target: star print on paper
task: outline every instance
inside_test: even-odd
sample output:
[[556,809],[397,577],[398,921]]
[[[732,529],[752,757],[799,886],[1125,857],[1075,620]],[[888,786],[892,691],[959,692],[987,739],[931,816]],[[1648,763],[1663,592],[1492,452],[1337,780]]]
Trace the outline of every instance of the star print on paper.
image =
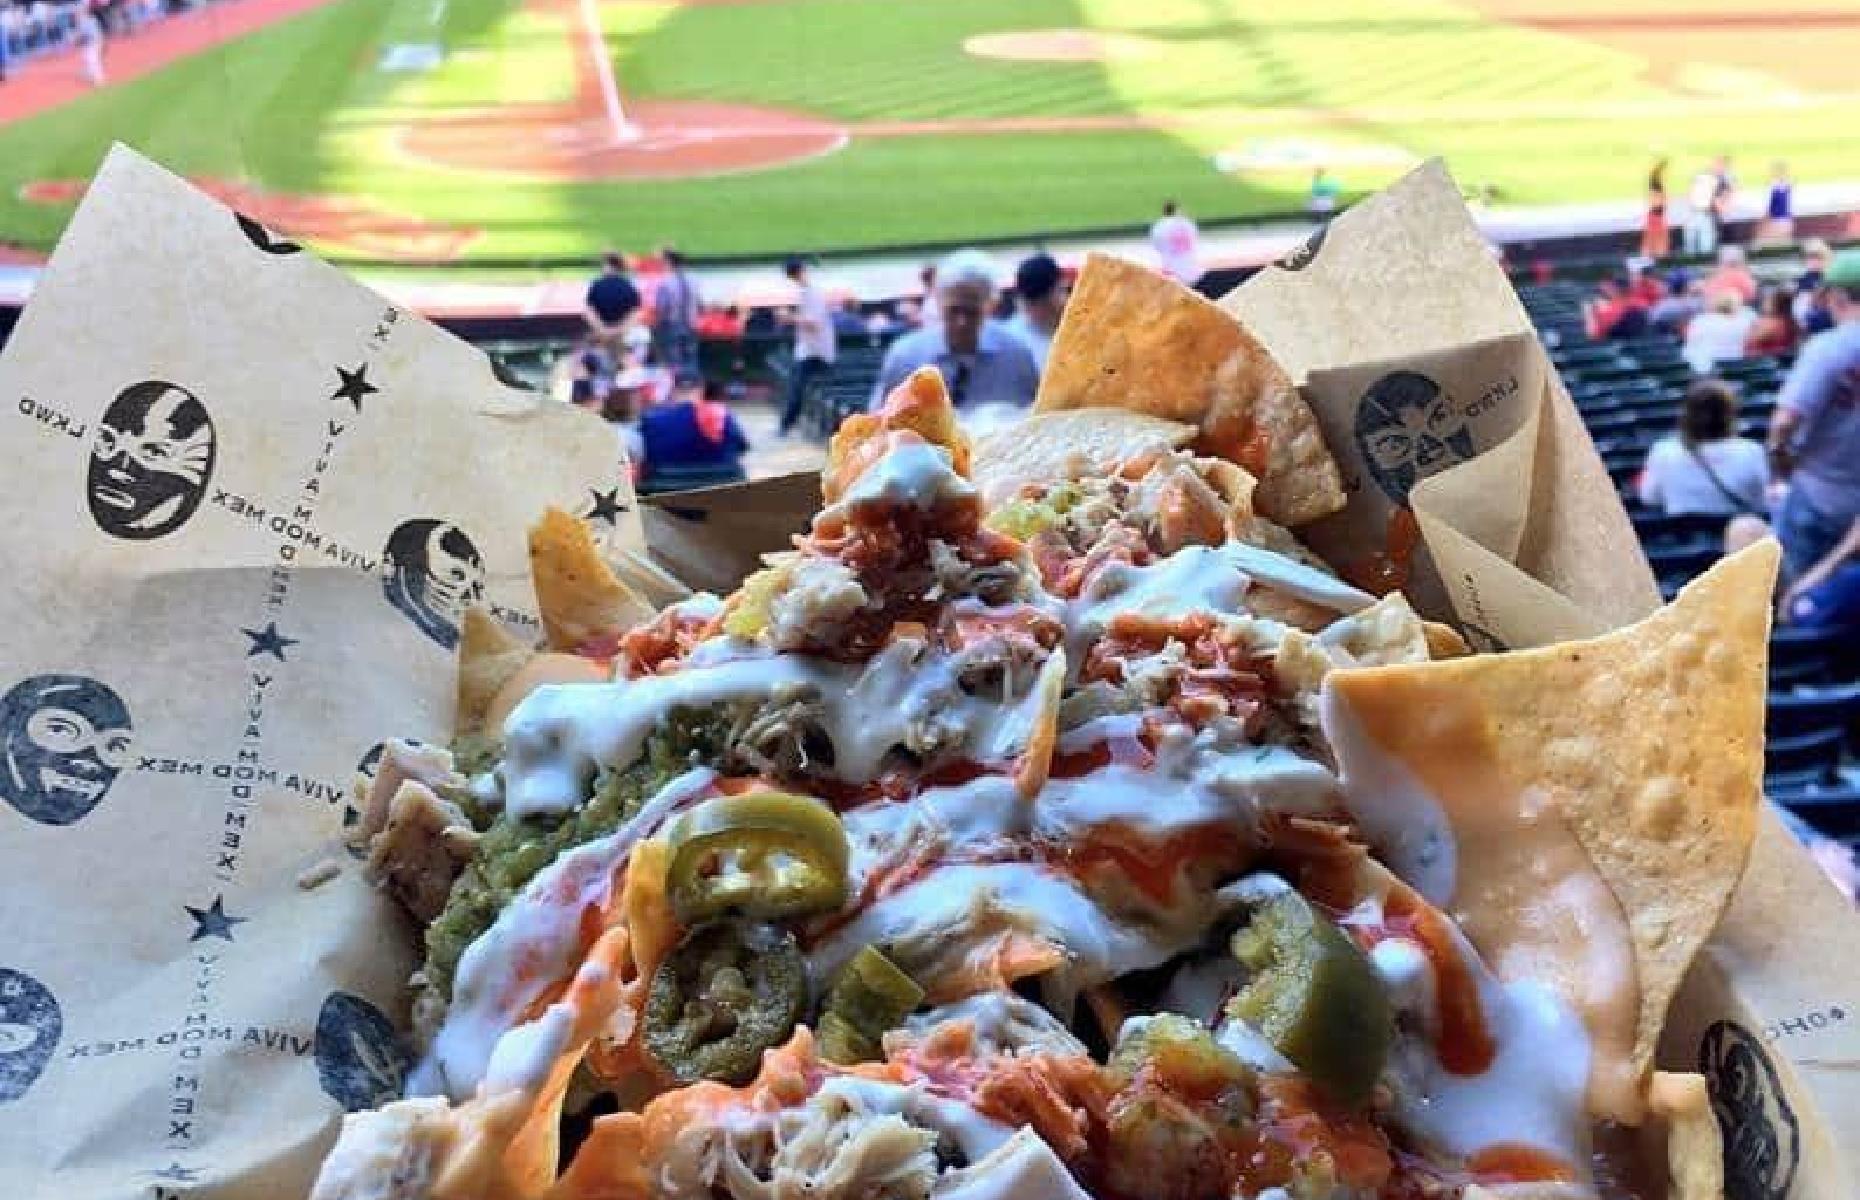
[[270,622],[264,629],[241,629],[252,643],[247,652],[248,657],[269,653],[279,661],[287,661],[286,649],[299,643],[300,639],[290,638],[281,633],[274,622]]
[[217,937],[227,941],[233,941],[233,926],[246,922],[247,918],[234,917],[225,912],[222,896],[217,895],[209,908],[202,909],[187,905],[183,906],[196,923],[196,929],[190,937],[190,942],[210,937]]
[[615,488],[604,492],[590,488],[592,499],[592,509],[587,515],[588,520],[603,520],[611,526],[617,525],[619,517],[630,509],[619,498],[619,489]]
[[156,1170],[145,1172],[149,1177],[176,1182],[187,1183],[195,1182],[201,1171],[197,1168],[187,1168],[177,1161],[173,1161],[166,1167]]
[[368,365],[364,362],[352,371],[336,368],[340,381],[339,386],[332,395],[331,399],[346,399],[352,402],[357,412],[361,411],[363,398],[378,393],[380,389],[367,380]]

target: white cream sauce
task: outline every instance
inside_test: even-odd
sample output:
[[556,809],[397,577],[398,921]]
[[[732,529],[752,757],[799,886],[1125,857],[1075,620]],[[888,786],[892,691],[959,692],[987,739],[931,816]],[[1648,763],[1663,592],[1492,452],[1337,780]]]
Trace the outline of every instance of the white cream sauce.
[[1214,1041],[1254,1069],[1264,1073],[1278,1073],[1291,1072],[1296,1069],[1265,1037],[1244,1020],[1228,1015],[1216,1027]]
[[[1472,972],[1487,1029],[1497,1052],[1487,1071],[1475,1076],[1454,1075],[1441,1064],[1430,1041],[1418,1032],[1435,1027],[1435,970],[1420,944],[1399,937],[1378,943],[1369,959],[1386,984],[1393,1005],[1402,1018],[1388,1068],[1398,1122],[1424,1141],[1461,1157],[1504,1143],[1527,1145],[1557,1154],[1581,1174],[1589,1160],[1586,1094],[1589,1069],[1589,1038],[1578,1016],[1548,989],[1532,981],[1501,982],[1481,963],[1475,950],[1455,931],[1455,947]],[[1357,911],[1345,920],[1381,922],[1379,912]]]
[[1521,1143],[1555,1152],[1583,1175],[1590,1158],[1588,1144],[1589,1122],[1585,1099],[1589,1069],[1588,1038],[1578,1018],[1547,989],[1529,980],[1504,985],[1485,974],[1480,990],[1487,1022],[1496,1041],[1497,1055],[1487,1072],[1470,1078],[1448,1074],[1424,1047],[1404,1038],[1398,1062],[1420,1067],[1418,1093],[1398,1089],[1397,1113],[1418,1134],[1462,1155],[1504,1143]]
[[1232,542],[1217,546],[1189,546],[1143,567],[1109,562],[1094,573],[1078,600],[1069,605],[1069,625],[1074,637],[1088,639],[1101,633],[1117,615],[1132,614],[1165,619],[1199,613],[1244,614],[1246,590],[1258,583],[1346,616],[1373,605],[1376,598],[1330,575],[1273,552],[1244,543]]
[[[958,786],[928,789],[911,800],[871,805],[843,814],[851,852],[851,890],[855,896],[873,874],[905,860],[935,860],[947,848],[972,852],[1011,842],[1079,844],[1091,831],[1115,825],[1157,842],[1212,825],[1250,834],[1263,812],[1317,813],[1334,801],[1335,780],[1323,766],[1282,747],[1246,747],[1228,754],[1191,746],[1146,768],[1113,763],[1082,777],[1049,780],[1035,803],[1023,802],[1009,778],[988,775]],[[940,961],[967,941],[989,937],[1010,926],[1065,946],[1074,960],[1065,975],[1079,988],[1159,963],[1196,941],[1213,913],[1247,901],[1247,894],[1187,896],[1175,911],[1155,915],[1168,930],[1113,918],[1070,877],[1031,862],[945,863],[878,901],[814,949],[814,964],[823,979],[865,943],[883,942],[920,961]]]
[[951,500],[971,499],[978,494],[973,485],[954,470],[947,450],[926,442],[914,442],[894,446],[867,468],[841,496],[836,506],[841,509],[852,509],[875,504],[931,509]]
[[762,702],[805,696],[819,701],[825,731],[834,748],[833,776],[851,782],[870,782],[895,747],[935,745],[936,756],[998,763],[1014,758],[1025,745],[1040,707],[1034,691],[1003,704],[962,691],[957,676],[957,660],[915,639],[899,639],[862,664],[841,664],[794,654],[741,657],[636,680],[539,688],[518,706],[505,725],[506,757],[502,766],[507,808],[516,816],[566,812],[583,802],[598,764],[621,769],[639,757],[646,738],[672,709],[747,700]]
[[818,978],[830,978],[860,947],[883,943],[912,973],[953,969],[976,942],[1010,930],[1041,936],[1063,947],[1070,958],[1054,983],[1064,991],[1075,991],[1132,971],[1157,965],[1188,946],[1199,933],[1201,922],[1190,918],[1169,933],[1132,929],[1112,919],[1070,879],[1035,863],[1011,863],[946,865],[882,898],[811,949],[809,957]]
[[581,945],[581,917],[586,908],[610,904],[612,889],[631,849],[683,803],[703,793],[715,777],[711,770],[697,769],[675,778],[649,800],[635,817],[613,833],[566,852],[538,874],[506,906],[489,929],[465,948],[455,973],[452,1002],[428,1052],[408,1078],[407,1095],[445,1095],[459,1102],[471,1098],[490,1066],[498,1041],[548,989],[567,976]]
[[1358,720],[1326,681],[1320,692],[1319,711],[1321,730],[1338,764],[1342,795],[1362,837],[1390,870],[1438,908],[1451,902],[1457,879],[1457,844],[1444,808],[1407,766],[1374,744],[1364,733]]

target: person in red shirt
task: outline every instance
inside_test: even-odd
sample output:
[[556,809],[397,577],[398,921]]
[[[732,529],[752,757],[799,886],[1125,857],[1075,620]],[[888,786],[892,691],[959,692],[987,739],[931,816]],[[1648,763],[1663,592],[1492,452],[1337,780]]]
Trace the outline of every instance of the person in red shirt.
[[1628,278],[1626,291],[1629,297],[1642,308],[1650,308],[1668,294],[1664,283],[1651,273],[1652,260],[1644,257],[1634,257],[1627,261]]
[[1586,308],[1586,327],[1589,337],[1596,340],[1619,337],[1626,338],[1637,336],[1647,330],[1647,305],[1636,297],[1628,280],[1624,277],[1605,281],[1600,285],[1599,298],[1589,302]]
[[1726,245],[1719,248],[1717,269],[1706,279],[1706,290],[1708,294],[1728,292],[1735,293],[1745,305],[1755,305],[1760,287],[1748,267],[1744,250],[1740,246]]
[[1788,288],[1772,288],[1763,295],[1758,317],[1746,337],[1745,351],[1748,356],[1785,355],[1793,352],[1799,340],[1799,330],[1793,314],[1793,295]]

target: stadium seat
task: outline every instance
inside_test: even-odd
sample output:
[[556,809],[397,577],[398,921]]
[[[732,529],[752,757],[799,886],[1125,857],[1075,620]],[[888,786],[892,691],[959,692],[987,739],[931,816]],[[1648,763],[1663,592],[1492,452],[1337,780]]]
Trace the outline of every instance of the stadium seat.
[[641,494],[661,494],[723,485],[744,481],[745,475],[741,467],[725,468],[701,467],[661,467],[651,471],[640,482],[637,489]]
[[1764,773],[1766,790],[1782,795],[1818,787],[1838,786],[1842,781],[1838,770],[1844,746],[1844,733],[1840,730],[1826,730],[1788,738],[1771,738],[1766,740]]
[[1722,544],[1719,538],[1713,537],[1669,544],[1659,544],[1646,547],[1646,555],[1657,577],[1683,582],[1701,574],[1722,556]]
[[1695,513],[1670,514],[1655,510],[1643,510],[1629,515],[1643,546],[1649,546],[1679,543],[1695,544],[1707,538],[1720,542],[1724,529],[1729,519],[1727,515]]
[[1767,701],[1766,735],[1773,738],[1789,738],[1833,730],[1846,734],[1860,710],[1860,685],[1848,684],[1828,687],[1807,687],[1786,691],[1773,690]]
[[1849,631],[1782,627],[1772,631],[1770,642],[1769,671],[1771,688],[1781,690],[1804,684],[1831,684],[1845,682],[1852,669],[1842,653],[1846,643],[1855,636]]
[[1765,790],[1773,801],[1817,832],[1850,843],[1860,834],[1860,786],[1837,775],[1834,780],[1784,781],[1776,785],[1766,780]]

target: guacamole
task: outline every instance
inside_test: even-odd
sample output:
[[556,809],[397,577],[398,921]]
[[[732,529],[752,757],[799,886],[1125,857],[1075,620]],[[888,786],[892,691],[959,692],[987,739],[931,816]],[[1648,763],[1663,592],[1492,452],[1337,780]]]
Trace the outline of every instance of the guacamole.
[[562,853],[613,832],[669,782],[696,764],[720,760],[732,723],[724,710],[674,710],[648,739],[641,757],[622,770],[603,770],[595,780],[589,800],[565,816],[517,820],[501,814],[485,828],[473,858],[454,883],[445,908],[425,931],[426,959],[423,969],[429,989],[449,1001],[457,964],[466,947],[492,925],[500,911],[525,884]]

